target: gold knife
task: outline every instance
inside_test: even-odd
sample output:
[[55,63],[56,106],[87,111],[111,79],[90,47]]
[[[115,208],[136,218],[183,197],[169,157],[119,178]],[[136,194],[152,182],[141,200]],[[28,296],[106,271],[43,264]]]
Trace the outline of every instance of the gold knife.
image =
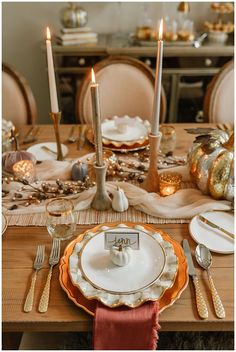
[[205,216],[199,215],[198,214],[199,219],[203,222],[210,226],[211,227],[217,229],[221,231],[232,239],[234,239],[234,234],[217,225],[204,217]]

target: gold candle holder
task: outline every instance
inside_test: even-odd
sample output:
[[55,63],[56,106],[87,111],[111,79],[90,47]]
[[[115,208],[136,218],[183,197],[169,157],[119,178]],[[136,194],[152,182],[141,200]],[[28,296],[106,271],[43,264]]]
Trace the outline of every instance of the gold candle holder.
[[29,182],[33,182],[35,179],[35,168],[34,163],[30,160],[23,160],[16,162],[13,166],[13,172],[15,177],[21,180],[25,179],[26,180]]
[[61,118],[61,112],[56,112],[58,113],[51,112],[50,115],[53,122],[55,135],[56,139],[57,149],[57,159],[58,161],[62,161],[64,159],[63,157],[61,145],[60,138],[59,130],[59,126]]
[[158,153],[160,144],[161,136],[162,136],[161,132],[157,132],[157,134],[155,135],[151,133],[149,135],[150,153],[149,158],[150,160],[148,172],[147,176],[142,185],[142,188],[149,192],[158,192],[159,188],[159,183],[157,166],[158,160]]
[[170,172],[166,171],[168,172],[163,172],[159,177],[159,185],[160,195],[163,196],[168,196],[175,193],[180,189],[182,180],[182,175],[178,173],[174,172]]

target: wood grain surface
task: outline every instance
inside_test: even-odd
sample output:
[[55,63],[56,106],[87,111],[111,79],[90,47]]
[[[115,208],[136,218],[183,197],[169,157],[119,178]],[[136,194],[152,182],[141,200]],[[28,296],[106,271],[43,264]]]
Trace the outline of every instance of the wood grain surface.
[[[51,293],[48,311],[44,314],[38,313],[38,304],[47,275],[49,267],[48,262],[52,241],[45,227],[15,227],[8,227],[2,238],[2,319],[4,332],[49,331],[88,331],[92,329],[93,318],[73,304],[62,289],[58,281],[59,272],[57,265],[54,270],[51,285]],[[209,313],[209,320],[201,320],[197,313],[192,282],[190,281],[189,285],[176,303],[161,314],[159,320],[163,331],[226,331],[233,330],[234,310],[234,255],[227,255],[213,254],[213,265],[211,271],[216,286],[225,308],[226,318],[222,320],[217,318],[214,312],[207,275],[197,264],[194,260],[203,294],[207,302]],[[34,307],[30,313],[23,313],[24,302],[30,282],[32,271],[32,266],[38,244],[46,244],[46,252],[45,267],[39,271],[35,291]],[[166,224],[153,226],[164,230],[180,243],[184,238],[188,239],[193,253],[196,244],[190,237],[187,224]],[[180,125],[176,126],[177,136],[177,146],[176,155],[186,153],[194,137],[183,131],[183,127],[196,127],[196,125]],[[51,126],[41,126],[41,132],[39,136],[39,141],[53,141],[53,130]],[[80,153],[76,149],[76,143],[72,144],[67,143],[70,149],[70,157],[77,157],[93,150],[88,143]],[[61,141],[65,142],[72,126],[61,126]],[[78,225],[75,236],[94,225]],[[20,128],[21,136],[23,136],[29,127]],[[67,243],[71,240],[62,242],[61,255]]]

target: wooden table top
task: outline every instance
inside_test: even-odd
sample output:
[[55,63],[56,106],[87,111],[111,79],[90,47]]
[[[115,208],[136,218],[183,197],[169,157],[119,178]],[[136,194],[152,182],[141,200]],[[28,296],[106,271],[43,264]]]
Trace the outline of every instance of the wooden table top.
[[[58,278],[59,272],[58,266],[54,268],[51,286],[51,293],[49,307],[47,313],[41,315],[37,310],[38,304],[48,271],[48,265],[38,272],[33,310],[29,313],[23,313],[23,307],[32,271],[32,266],[37,245],[46,244],[46,255],[49,256],[51,247],[51,239],[45,227],[22,227],[12,226],[7,228],[2,239],[2,311],[3,331],[77,331],[85,331],[92,330],[92,317],[71,302],[60,286]],[[199,318],[197,313],[192,281],[177,301],[160,315],[159,320],[163,331],[222,331],[233,330],[234,308],[234,260],[233,255],[222,255],[213,253],[212,274],[219,294],[226,310],[226,318],[222,320],[216,318],[211,298],[206,272],[199,268],[195,260],[194,262],[198,275],[203,294],[207,302],[209,313],[209,319],[204,321]],[[166,224],[153,226],[162,229],[180,243],[184,238],[188,239],[193,253],[196,243],[191,239],[188,229],[188,224]],[[196,125],[179,124],[175,125],[177,133],[177,142],[176,155],[186,153],[195,136],[186,133],[182,128],[191,127],[196,127]],[[53,126],[41,126],[40,142],[53,141]],[[88,145],[79,153],[75,144],[67,144],[70,150],[69,156],[77,157],[91,151],[92,147]],[[61,141],[66,142],[71,126],[66,125],[61,128]],[[93,226],[78,225],[76,235]],[[22,137],[29,127],[24,126],[20,130]],[[71,240],[62,242],[62,251]]]

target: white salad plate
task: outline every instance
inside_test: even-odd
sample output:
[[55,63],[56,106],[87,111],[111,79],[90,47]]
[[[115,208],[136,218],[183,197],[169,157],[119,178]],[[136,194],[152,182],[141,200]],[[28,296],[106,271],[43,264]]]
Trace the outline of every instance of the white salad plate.
[[[212,252],[220,253],[225,254],[229,254],[234,252],[234,240],[226,235],[221,231],[217,229],[213,228],[207,224],[201,221],[197,215],[190,221],[189,228],[191,236],[197,243],[201,243],[208,247]],[[233,214],[227,212],[215,211],[207,212],[200,214],[208,220],[226,230],[234,234],[234,218]]]
[[[166,289],[171,287],[174,283],[178,268],[178,260],[170,243],[163,240],[162,236],[158,232],[154,233],[145,229],[139,225],[130,228],[122,223],[115,228],[110,229],[109,227],[105,226],[95,233],[88,231],[81,242],[77,243],[74,248],[73,252],[69,259],[69,274],[73,284],[78,287],[84,296],[89,299],[96,299],[110,307],[118,306],[122,304],[131,307],[136,307],[148,300],[156,300],[160,298]],[[112,263],[109,250],[104,250],[104,232],[115,232],[126,233],[128,228],[128,232],[139,232],[140,250],[133,250],[131,262],[123,267],[119,267]]]
[[2,235],[3,235],[7,228],[7,224],[8,226],[7,221],[7,220],[6,216],[2,213]]
[[[41,143],[30,146],[27,150],[27,152],[29,152],[33,154],[36,157],[37,161],[52,160],[56,160],[57,158],[57,144],[53,142],[44,142],[46,143]],[[66,145],[62,144],[61,145],[62,149],[62,153],[64,157],[68,154],[68,149]],[[41,147],[46,147],[50,149],[48,150],[46,150]]]
[[104,120],[101,126],[102,132],[102,138],[109,141],[120,142],[132,142],[141,141],[145,140],[148,136],[150,128],[150,124],[148,120],[143,120],[139,117],[131,117],[127,116],[121,117],[114,116],[112,119],[108,119]]

